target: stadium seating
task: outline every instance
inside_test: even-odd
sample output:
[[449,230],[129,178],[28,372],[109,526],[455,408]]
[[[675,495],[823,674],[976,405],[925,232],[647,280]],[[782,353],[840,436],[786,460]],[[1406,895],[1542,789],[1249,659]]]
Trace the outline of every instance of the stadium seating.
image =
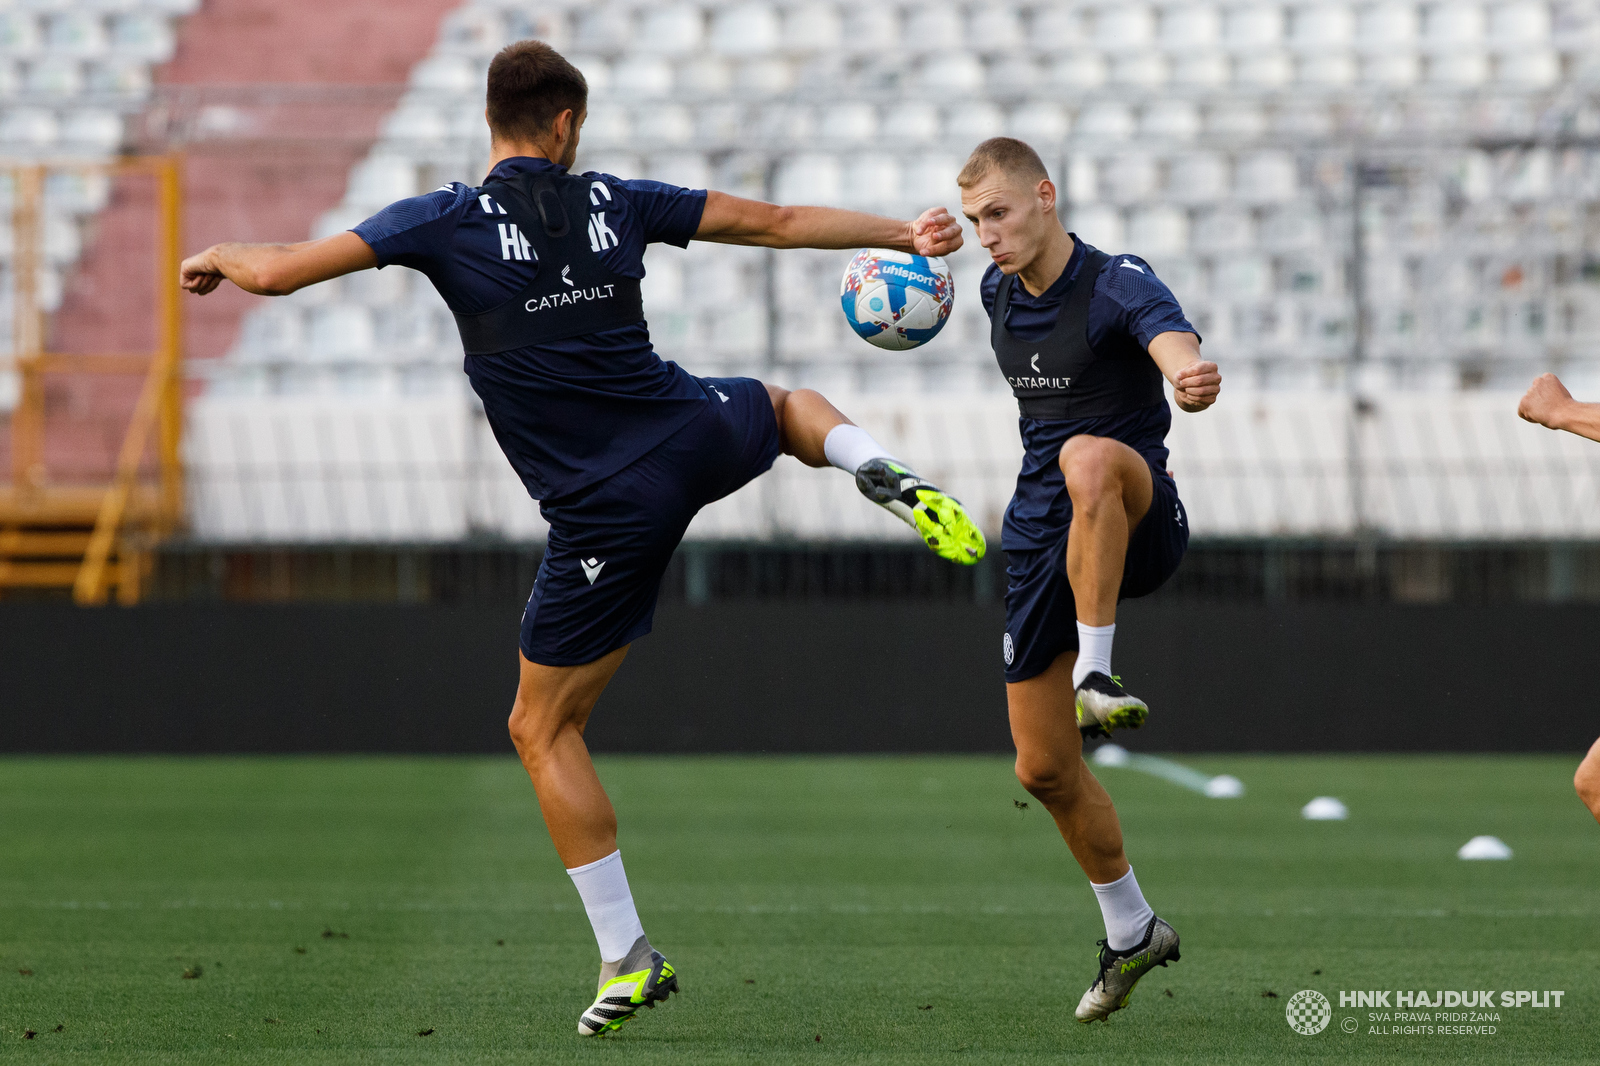
[[[1072,226],[1093,244],[1143,253],[1176,288],[1205,337],[1226,354],[1236,384],[1271,388],[1512,386],[1544,363],[1568,363],[1579,376],[1600,376],[1584,209],[1600,194],[1600,155],[1571,137],[1598,119],[1592,91],[1600,18],[1590,5],[1518,1],[1503,3],[934,3],[900,6],[811,3],[469,3],[447,18],[435,53],[413,72],[412,88],[322,231],[336,231],[395,198],[455,177],[475,181],[484,159],[481,89],[486,62],[506,41],[533,34],[555,42],[583,68],[594,88],[580,165],[751,194],[907,214],[956,197],[952,174],[977,138],[1008,131],[1033,141],[1064,183]],[[786,380],[917,392],[1000,387],[985,367],[982,308],[966,297],[944,337],[893,364],[852,343],[832,305],[840,256],[701,248],[655,252],[650,310],[664,349],[703,371],[780,373]],[[953,258],[960,292],[973,294],[984,260],[972,248]],[[1358,331],[1351,285],[1360,281],[1368,309]],[[769,285],[779,297],[774,330],[761,304]],[[1469,291],[1436,283],[1454,269]],[[455,359],[446,333],[438,358]],[[1352,269],[1358,239],[1365,269]]]
[[[10,165],[55,161],[94,162],[111,158],[123,144],[126,119],[141,111],[149,97],[152,67],[171,58],[175,43],[174,21],[197,8],[200,0],[14,0],[0,5],[0,161]],[[44,261],[39,272],[38,295],[45,310],[54,310],[61,302],[64,275],[80,254],[82,224],[105,205],[111,184],[103,177],[58,172],[50,177],[45,192]],[[9,355],[12,342],[11,307],[13,246],[10,178],[0,177],[0,320],[0,351]],[[16,401],[14,376],[0,370],[0,413],[10,408]]]
[[[481,96],[486,63],[505,42],[533,35],[551,41],[583,68],[592,89],[579,166],[791,202],[823,202],[908,216],[931,204],[957,205],[954,174],[977,139],[1005,132],[1039,148],[1064,192],[1069,225],[1091,244],[1144,255],[1174,289],[1226,372],[1232,397],[1260,390],[1263,416],[1261,463],[1289,471],[1285,439],[1323,442],[1305,456],[1346,456],[1351,395],[1384,401],[1519,388],[1540,369],[1557,368],[1578,388],[1600,387],[1600,92],[1600,8],[1581,0],[1278,0],[1271,2],[1032,0],[859,5],[836,2],[473,0],[446,17],[434,52],[412,71],[408,90],[316,234],[338,232],[395,199],[453,180],[480,181],[487,158]],[[846,254],[699,246],[652,250],[644,298],[659,349],[697,373],[753,374],[906,413],[950,403],[1003,418],[1004,385],[993,369],[977,285],[987,258],[973,245],[951,258],[958,291],[954,318],[936,341],[911,353],[879,353],[848,335],[835,298]],[[336,397],[469,404],[450,318],[424,279],[399,270],[307,290],[253,314],[196,408],[225,403],[230,417],[272,420]],[[18,5],[0,17],[0,84],[17,85],[0,130],[10,143],[48,145],[95,132],[67,100],[106,106],[102,89],[160,49],[162,7],[108,2]],[[1395,528],[1497,535],[1495,521],[1455,511],[1354,510],[1333,458],[1328,491],[1276,505],[1270,487],[1194,509],[1197,531],[1350,530],[1381,519]],[[967,495],[1002,501],[1014,441],[1005,425],[975,461],[989,471]],[[1221,412],[1210,430],[1178,420],[1198,470],[1234,454]],[[751,535],[780,512],[763,504],[756,518],[707,517],[695,531]],[[516,536],[538,527],[523,516],[481,519]],[[1323,396],[1304,425],[1290,396]],[[781,528],[803,536],[798,512]]]

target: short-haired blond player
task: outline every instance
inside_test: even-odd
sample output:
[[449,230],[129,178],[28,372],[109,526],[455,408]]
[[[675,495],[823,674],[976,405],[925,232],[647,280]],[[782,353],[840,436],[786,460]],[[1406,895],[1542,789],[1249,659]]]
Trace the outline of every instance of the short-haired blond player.
[[1112,675],[1111,654],[1118,600],[1150,594],[1174,573],[1188,545],[1187,519],[1166,463],[1171,414],[1163,392],[1164,374],[1182,411],[1203,412],[1220,394],[1218,367],[1200,357],[1200,339],[1173,296],[1141,257],[1101,253],[1065,230],[1058,217],[1057,191],[1038,155],[1022,141],[997,137],[979,145],[959,176],[963,210],[993,261],[981,284],[996,358],[1018,402],[1025,455],[1002,531],[1009,572],[1003,652],[1018,779],[1049,810],[1096,893],[1107,926],[1096,976],[1076,1009],[1079,1021],[1103,1019],[1126,1004],[1136,982],[1154,966],[1178,960],[1179,935],[1148,906],[1126,857],[1116,809],[1082,758],[1082,738],[1142,724],[1148,709]]

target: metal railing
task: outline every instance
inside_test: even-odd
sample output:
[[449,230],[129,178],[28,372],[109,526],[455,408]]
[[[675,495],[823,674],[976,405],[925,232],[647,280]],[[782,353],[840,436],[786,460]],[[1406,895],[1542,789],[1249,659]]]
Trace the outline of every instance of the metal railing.
[[[182,454],[183,410],[182,323],[178,269],[181,258],[182,191],[180,158],[168,155],[126,158],[109,162],[61,160],[0,167],[13,188],[13,354],[8,362],[18,377],[18,402],[10,417],[11,484],[0,488],[0,525],[9,535],[0,554],[0,585],[71,586],[75,600],[86,605],[105,602],[113,585],[121,602],[136,602],[149,565],[149,542],[171,534],[183,520],[185,495]],[[47,176],[54,173],[115,177],[146,174],[156,184],[155,287],[155,347],[151,352],[63,353],[45,351],[44,314],[38,292]],[[143,376],[143,382],[108,484],[54,485],[49,478],[46,453],[47,408],[45,382],[50,376]],[[152,437],[155,442],[155,482],[145,476],[145,455]]]

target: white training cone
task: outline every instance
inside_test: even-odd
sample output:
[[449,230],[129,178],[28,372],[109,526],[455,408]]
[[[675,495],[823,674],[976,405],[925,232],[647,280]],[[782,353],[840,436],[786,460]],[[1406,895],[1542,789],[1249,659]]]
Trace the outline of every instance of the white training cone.
[[1457,851],[1458,858],[1465,860],[1509,860],[1513,855],[1512,849],[1497,837],[1490,835],[1481,835],[1473,837]]
[[1205,787],[1205,795],[1211,798],[1236,798],[1242,796],[1245,790],[1241,780],[1231,775],[1224,774],[1212,777]]
[[1301,813],[1303,818],[1310,820],[1345,820],[1348,816],[1347,807],[1339,799],[1324,796],[1315,798],[1303,807]]
[[1092,760],[1095,765],[1103,766],[1118,767],[1127,765],[1130,757],[1126,749],[1114,743],[1104,743],[1093,752]]

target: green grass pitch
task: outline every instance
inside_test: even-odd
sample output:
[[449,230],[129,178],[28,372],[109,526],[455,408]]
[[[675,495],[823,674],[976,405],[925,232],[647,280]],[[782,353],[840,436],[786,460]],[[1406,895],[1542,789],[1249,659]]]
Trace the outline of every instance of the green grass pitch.
[[[1183,961],[1149,976],[1110,1024],[1081,1026],[1071,1018],[1102,932],[1094,900],[1045,813],[1019,789],[1004,758],[605,758],[599,767],[623,820],[622,847],[647,930],[680,970],[685,993],[602,1042],[577,1038],[575,1020],[593,992],[597,958],[584,913],[545,835],[529,784],[511,758],[0,759],[0,1058],[15,1063],[975,1063],[1592,1062],[1600,1057],[1600,833],[1569,787],[1576,757],[1203,757],[1191,764],[1242,778],[1246,797],[1212,801],[1125,769],[1099,771],[1121,810],[1130,856],[1152,903],[1183,935]],[[1338,1008],[1339,989],[1565,990],[1561,1009],[1503,1009],[1493,1037],[1372,1035],[1364,1011]],[[1284,1021],[1288,996],[1312,988],[1334,999],[1333,1025],[1316,1036],[1299,1036]],[[1455,848],[1481,832],[1500,836],[1516,850],[1512,862],[1460,862]],[[1321,793],[1345,799],[1352,816],[1344,823],[1306,823],[1297,809]]]

